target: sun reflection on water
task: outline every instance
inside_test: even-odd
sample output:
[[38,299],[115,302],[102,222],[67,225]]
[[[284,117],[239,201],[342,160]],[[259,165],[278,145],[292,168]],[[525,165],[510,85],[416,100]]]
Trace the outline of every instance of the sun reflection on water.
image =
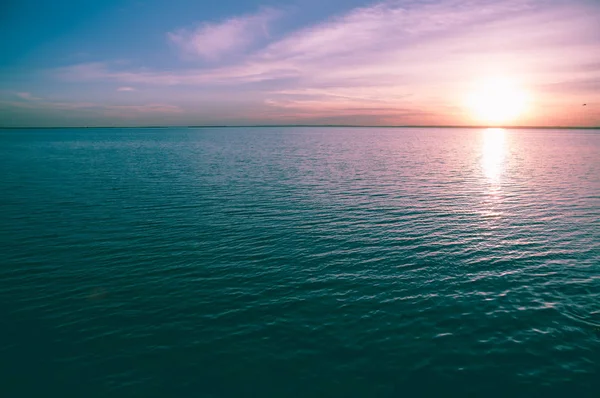
[[492,229],[497,227],[493,224],[504,215],[501,209],[502,195],[502,186],[501,181],[505,167],[506,146],[505,139],[505,130],[500,128],[491,128],[482,131],[481,165],[485,192],[482,204],[481,215],[491,223],[487,226]]
[[482,142],[483,140],[482,155],[482,168],[485,176],[491,183],[498,184],[501,178],[504,166],[505,154],[505,130],[500,128],[491,128],[483,131]]

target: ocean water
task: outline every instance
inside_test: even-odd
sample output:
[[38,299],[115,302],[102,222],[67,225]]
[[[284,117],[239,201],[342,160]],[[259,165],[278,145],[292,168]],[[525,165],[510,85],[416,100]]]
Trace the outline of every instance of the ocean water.
[[401,129],[365,128],[173,128],[165,129],[92,129],[0,130],[0,397],[221,397],[600,396],[600,130]]

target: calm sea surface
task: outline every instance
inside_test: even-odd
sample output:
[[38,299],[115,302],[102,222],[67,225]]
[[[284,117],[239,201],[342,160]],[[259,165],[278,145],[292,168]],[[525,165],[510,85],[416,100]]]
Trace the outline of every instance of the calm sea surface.
[[534,130],[318,128],[275,128],[169,129],[104,129],[0,130],[0,397],[294,397],[529,396],[600,396],[600,131]]

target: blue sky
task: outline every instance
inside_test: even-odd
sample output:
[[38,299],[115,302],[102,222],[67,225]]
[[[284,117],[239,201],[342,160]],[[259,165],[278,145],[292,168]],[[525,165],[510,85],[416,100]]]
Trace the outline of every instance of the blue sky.
[[[0,126],[96,126],[250,124],[364,124],[467,125],[496,121],[509,125],[600,125],[600,2],[593,0],[489,0],[473,1],[439,0],[344,1],[302,0],[282,3],[277,1],[223,0],[215,2],[185,0],[157,1],[75,0],[61,1],[8,1],[0,10],[0,23],[3,27],[0,58]],[[522,97],[520,109],[508,106]],[[477,107],[469,106],[469,98],[478,98]],[[494,86],[489,81],[505,82]]]

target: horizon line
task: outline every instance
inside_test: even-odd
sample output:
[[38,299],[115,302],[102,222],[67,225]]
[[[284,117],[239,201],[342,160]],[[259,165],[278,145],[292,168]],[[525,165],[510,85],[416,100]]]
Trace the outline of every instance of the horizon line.
[[150,128],[154,129],[165,128],[271,128],[294,127],[317,128],[322,128],[326,127],[331,128],[443,128],[494,129],[545,129],[549,130],[554,129],[593,130],[600,129],[600,126],[497,126],[475,125],[370,125],[348,124],[260,124],[252,125],[167,125],[163,126],[153,125],[125,126],[24,126],[0,127],[0,129],[6,130],[11,129],[104,129],[129,129]]

